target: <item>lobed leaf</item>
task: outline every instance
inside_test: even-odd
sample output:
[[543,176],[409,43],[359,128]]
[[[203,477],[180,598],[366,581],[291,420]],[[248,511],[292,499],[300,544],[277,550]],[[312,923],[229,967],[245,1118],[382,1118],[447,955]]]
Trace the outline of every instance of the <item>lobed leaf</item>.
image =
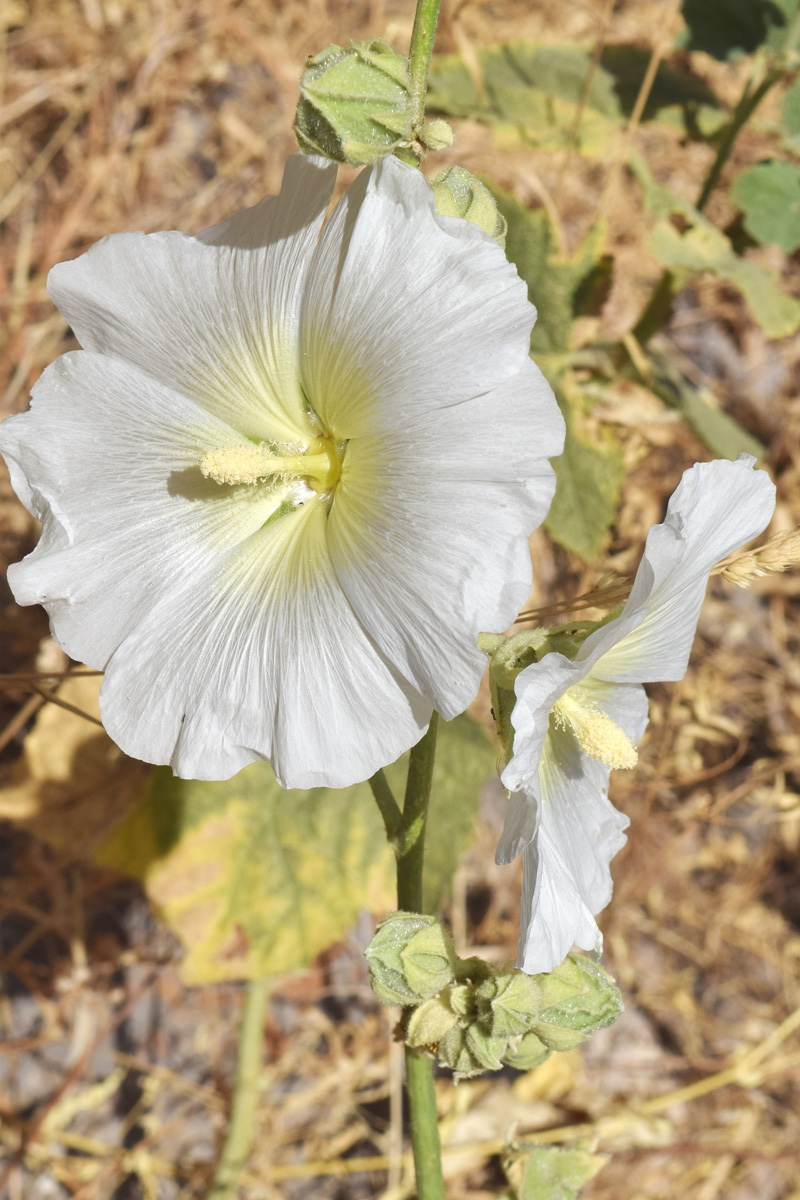
[[[272,976],[308,966],[323,949],[342,937],[364,907],[383,912],[395,905],[394,862],[379,815],[367,783],[344,789],[282,790],[267,763],[256,763],[224,783],[175,779],[167,769],[156,770],[146,795],[97,852],[96,861],[140,878],[156,907],[188,948],[182,971],[187,983]],[[465,715],[440,727],[440,747],[434,774],[425,880],[426,896],[434,906],[444,897],[461,854],[472,835],[480,788],[495,768],[495,754],[482,729]],[[386,772],[398,793],[405,782],[406,756]]]
[[787,254],[793,253],[800,245],[800,168],[790,163],[774,160],[756,165],[739,173],[733,183],[732,196],[744,213],[744,228],[761,244],[777,244]]
[[751,53],[763,46],[778,50],[783,44],[789,22],[798,8],[798,0],[683,0],[682,10],[687,29],[680,39],[680,43],[689,49],[703,51],[719,60],[727,60]]

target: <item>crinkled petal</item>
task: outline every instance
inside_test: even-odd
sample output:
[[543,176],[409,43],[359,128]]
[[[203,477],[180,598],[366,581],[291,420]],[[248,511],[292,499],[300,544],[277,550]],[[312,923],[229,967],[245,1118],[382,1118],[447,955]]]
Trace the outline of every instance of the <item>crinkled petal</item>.
[[686,472],[669,503],[664,523],[650,528],[644,554],[630,596],[620,617],[587,638],[578,658],[595,660],[595,673],[615,682],[640,682],[674,680],[684,677],[709,574],[716,563],[760,533],[770,521],[775,501],[775,488],[765,471],[751,469],[754,460],[742,455],[736,462],[721,460],[696,465]]
[[430,697],[447,720],[464,710],[476,693],[486,660],[475,645],[480,630],[507,628],[530,591],[531,569],[528,536],[545,516],[555,484],[547,456],[558,453],[564,431],[551,391],[528,359],[516,378],[489,395],[431,413],[386,435],[358,437],[349,442],[329,523],[331,552],[337,576],[357,616],[377,646],[417,689]]
[[233,551],[222,568],[210,568],[159,604],[132,631],[109,662],[100,697],[104,725],[126,753],[153,762],[170,763],[177,775],[190,778],[226,778],[257,758],[269,759],[283,787],[345,786],[368,777],[419,739],[430,717],[431,705],[408,687],[372,644],[354,617],[332,569],[326,545],[324,508],[314,500],[270,523]]
[[571,732],[552,725],[540,758],[541,810],[538,834],[523,852],[522,926],[516,965],[530,974],[550,971],[562,961],[574,943],[586,950],[600,950],[603,941],[594,918],[611,898],[612,886],[609,863],[624,843],[628,819],[610,804],[607,794],[609,767],[590,759],[580,749]]
[[526,288],[498,245],[468,221],[437,216],[431,188],[418,170],[389,157],[350,186],[322,233],[307,284],[302,317],[303,377],[310,404],[337,438],[344,439],[389,431],[435,409],[456,404],[497,387],[520,371],[527,357],[535,310],[528,302]]
[[81,350],[62,356],[46,370],[34,389],[31,410],[7,419],[0,428],[0,445],[9,465],[15,490],[31,512],[44,522],[37,548],[24,561],[9,568],[9,581],[20,604],[44,603],[57,639],[71,657],[102,670],[116,648],[145,615],[182,581],[200,577],[208,565],[261,527],[282,500],[281,492],[268,489],[221,487],[203,478],[197,465],[204,450],[243,440],[238,433],[191,401],[124,362]]
[[268,198],[194,238],[177,232],[116,234],[106,237],[77,259],[52,268],[47,289],[84,348],[127,361],[155,379],[188,396],[250,438],[295,441],[308,426],[302,418],[304,402],[297,371],[299,313],[304,280],[335,181],[336,165],[298,155],[288,160],[280,196]]

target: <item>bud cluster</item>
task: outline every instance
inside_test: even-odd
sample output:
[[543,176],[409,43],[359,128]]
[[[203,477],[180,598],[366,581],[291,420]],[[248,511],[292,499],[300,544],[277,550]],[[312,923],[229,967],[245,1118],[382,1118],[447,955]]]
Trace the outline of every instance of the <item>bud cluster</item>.
[[413,1047],[423,1047],[436,1054],[439,1064],[453,1069],[457,1080],[509,1065],[524,1071],[541,1064],[552,1051],[570,1050],[596,1030],[612,1023],[622,1010],[621,997],[612,978],[602,967],[582,955],[572,954],[550,974],[531,976],[514,969],[497,970],[479,958],[459,959],[444,928],[433,917],[397,912],[385,919],[366,951],[373,990],[382,1002],[413,1008],[406,1025],[406,1043]]

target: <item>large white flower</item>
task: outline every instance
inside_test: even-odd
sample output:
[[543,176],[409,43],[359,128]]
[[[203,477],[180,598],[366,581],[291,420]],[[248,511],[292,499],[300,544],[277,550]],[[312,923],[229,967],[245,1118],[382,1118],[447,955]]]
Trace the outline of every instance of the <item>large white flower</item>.
[[686,472],[670,501],[664,523],[651,527],[632,591],[620,615],[588,636],[573,661],[553,651],[519,673],[515,685],[513,755],[501,778],[512,794],[496,861],[504,864],[523,852],[521,928],[517,965],[529,973],[550,971],[563,960],[573,943],[587,950],[599,950],[603,942],[594,917],[610,900],[612,889],[609,861],[624,843],[628,819],[610,804],[607,793],[610,769],[633,767],[637,760],[635,746],[647,725],[648,707],[643,682],[679,680],[685,673],[710,570],[720,559],[764,530],[774,509],[775,488],[765,472],[752,469],[755,460],[741,455],[739,460],[697,464]]
[[296,155],[288,164],[280,193],[193,238],[177,233],[113,235],[50,274],[49,291],[85,349],[57,359],[36,386],[31,411],[4,423],[0,437],[19,497],[44,524],[37,550],[8,573],[17,601],[46,605],[56,639],[73,658],[106,671],[100,699],[104,724],[125,752],[191,777],[224,779],[255,759],[269,758],[284,786],[347,785],[372,773],[420,739],[435,705],[448,719],[464,709],[477,690],[483,663],[475,641],[480,629],[506,627],[528,595],[531,573],[527,538],[546,513],[555,482],[547,458],[561,452],[563,425],[549,387],[527,356],[534,315],[523,284],[495,242],[466,221],[437,216],[429,186],[419,172],[392,159],[357,178],[324,226],[336,166]]

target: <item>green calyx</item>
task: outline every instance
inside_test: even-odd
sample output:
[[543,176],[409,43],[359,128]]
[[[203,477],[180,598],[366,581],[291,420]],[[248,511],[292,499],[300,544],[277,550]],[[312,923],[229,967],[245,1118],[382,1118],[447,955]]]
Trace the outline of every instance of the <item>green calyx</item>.
[[412,1008],[405,1025],[407,1045],[435,1053],[439,1063],[453,1070],[457,1079],[468,1078],[507,1065],[526,1071],[542,1063],[552,1051],[566,1051],[581,1043],[594,1031],[612,1023],[622,1011],[621,997],[612,978],[604,969],[583,955],[571,954],[552,973],[531,976],[514,969],[498,970],[479,958],[459,959],[444,928],[434,918],[395,912],[380,925],[366,952],[373,990],[382,1002]]
[[368,961],[372,989],[382,1003],[407,1006],[418,1005],[442,991],[454,978],[456,955],[450,938],[442,926],[431,916],[399,912],[390,914],[379,926],[365,953]]
[[504,248],[507,229],[505,218],[500,214],[493,196],[486,186],[464,168],[452,165],[431,181],[437,210],[441,215],[466,219],[487,233]]
[[413,141],[412,106],[407,60],[380,39],[368,39],[347,48],[334,44],[307,60],[300,84],[300,98],[295,116],[294,131],[301,150],[355,166],[372,164]]

